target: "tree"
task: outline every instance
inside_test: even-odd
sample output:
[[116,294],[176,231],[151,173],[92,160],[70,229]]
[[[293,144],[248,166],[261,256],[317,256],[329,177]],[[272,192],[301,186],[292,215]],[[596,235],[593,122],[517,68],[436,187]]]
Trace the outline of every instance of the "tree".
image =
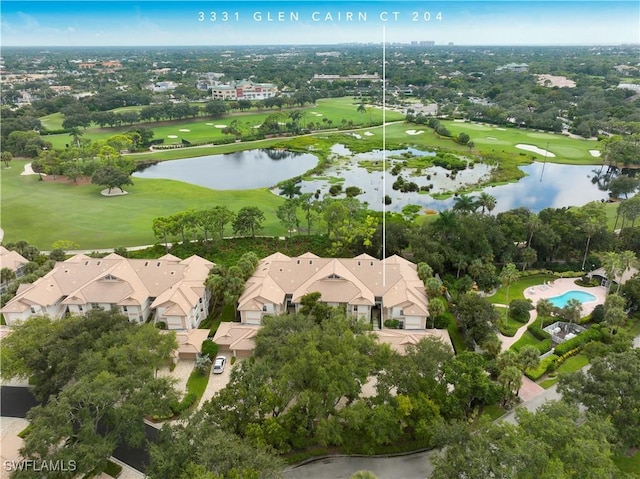
[[459,212],[463,214],[468,214],[474,211],[477,207],[476,201],[470,196],[463,194],[458,196],[454,197],[454,203],[453,208],[452,206],[453,211]]
[[522,271],[524,272],[528,264],[536,263],[537,259],[537,251],[533,248],[528,247],[521,249],[520,254],[522,262]]
[[523,479],[537,478],[579,479],[584,478],[615,479],[621,477],[613,461],[613,445],[610,439],[611,429],[603,419],[593,417],[581,418],[577,407],[561,402],[546,402],[534,414],[521,407],[517,413],[518,424],[513,425],[503,421],[481,424],[478,430],[468,431],[461,435],[451,435],[444,454],[433,458],[434,470],[431,478],[436,479],[445,479],[461,477],[468,479],[484,479],[490,477],[506,479],[516,478]]
[[[619,257],[622,270],[620,275],[624,275],[624,273],[637,265],[637,257],[635,251],[626,250],[621,252]],[[619,292],[622,280],[618,282],[616,292]]]
[[429,313],[430,319],[431,317],[432,328],[435,327],[435,321],[436,317],[440,316],[445,312],[446,308],[444,301],[440,298],[436,297],[435,298],[431,297],[429,301],[428,307]]
[[258,207],[243,207],[237,214],[233,222],[233,230],[235,234],[247,235],[249,232],[254,239],[257,232],[262,228],[262,223],[265,219],[264,213]]
[[11,152],[7,151],[3,151],[1,154],[1,161],[5,164],[5,168],[9,168],[9,163],[13,160],[13,156]]
[[[150,445],[150,464],[147,473],[150,479],[178,478],[183,479],[261,478],[268,479],[278,479],[282,477],[284,466],[283,461],[262,448],[257,448],[251,445],[249,440],[242,439],[228,431],[220,429],[219,425],[209,420],[207,414],[198,412],[182,424],[173,424],[164,426],[160,433],[158,442]],[[213,476],[197,476],[196,471],[213,473]]]
[[457,322],[463,335],[469,340],[481,343],[491,332],[494,328],[498,318],[498,314],[490,303],[484,298],[473,293],[466,293],[460,297],[458,303],[455,307],[454,313]]
[[606,297],[605,304],[605,308],[604,321],[610,329],[610,333],[614,334],[620,326],[624,326],[628,317],[625,311],[626,300],[617,294],[611,294]]
[[470,137],[467,133],[462,132],[458,134],[457,141],[459,144],[464,145],[468,144]]
[[4,284],[15,279],[17,277],[16,276],[15,272],[11,269],[7,267],[2,267],[0,270],[0,284]]
[[622,264],[620,255],[617,252],[610,251],[603,253],[601,262],[607,278],[606,289],[607,296],[610,292],[611,284],[615,281],[619,283],[617,276],[622,272]]
[[426,282],[427,279],[432,277],[433,275],[433,270],[428,264],[424,262],[420,262],[417,266],[417,270],[418,276],[421,281]]
[[165,246],[165,250],[168,254],[169,249],[167,236],[171,232],[172,228],[173,222],[169,217],[157,217],[159,218],[154,218],[152,227],[155,236],[162,239]]
[[298,227],[299,221],[297,217],[297,201],[290,197],[283,204],[278,207],[276,211],[276,215],[283,225],[287,230],[290,238],[291,238],[293,231]]
[[513,263],[507,263],[503,268],[499,276],[499,278],[502,284],[506,289],[506,294],[507,314],[510,305],[509,300],[509,290],[512,283],[518,279],[518,273],[516,268]]
[[476,202],[477,206],[482,207],[482,214],[486,213],[485,212],[485,208],[490,214],[496,206],[496,198],[485,192],[482,192],[479,196]]
[[583,308],[582,304],[579,300],[575,298],[570,298],[562,309],[561,313],[562,317],[570,323],[577,323],[580,319]]
[[293,180],[288,180],[281,184],[280,189],[280,195],[286,196],[287,198],[291,199],[297,196],[301,195],[301,191],[300,180],[295,181]]
[[541,329],[543,326],[544,318],[549,318],[554,311],[555,307],[548,298],[540,298],[536,304],[536,312],[540,318],[541,324]]
[[113,188],[117,188],[123,191],[122,186],[127,185],[133,185],[133,181],[132,181],[129,173],[117,167],[107,165],[96,170],[92,177],[92,184],[95,184],[108,187],[108,194],[110,194]]
[[15,327],[16,335],[3,341],[3,377],[23,376],[31,379],[36,397],[46,402],[30,411],[28,417],[33,427],[26,435],[24,445],[20,452],[23,458],[36,461],[76,460],[77,469],[71,475],[102,469],[120,441],[132,446],[141,444],[144,437],[144,416],[168,411],[170,402],[177,398],[168,378],[155,378],[156,369],[168,359],[177,345],[174,334],[163,334],[151,324],[136,325],[120,314],[91,309],[84,317],[73,316],[57,320],[44,317],[31,317]]
[[611,353],[607,356],[594,358],[589,369],[573,373],[561,379],[558,388],[568,402],[584,404],[587,410],[600,416],[610,418],[612,424],[615,428],[619,439],[625,447],[640,446],[640,417],[637,413],[640,409],[640,348],[617,353]]
[[224,232],[225,226],[229,223],[233,222],[235,216],[233,212],[229,210],[226,206],[214,206],[210,211],[210,219],[212,223],[213,229],[215,232],[216,230],[218,234],[221,241],[224,237]]

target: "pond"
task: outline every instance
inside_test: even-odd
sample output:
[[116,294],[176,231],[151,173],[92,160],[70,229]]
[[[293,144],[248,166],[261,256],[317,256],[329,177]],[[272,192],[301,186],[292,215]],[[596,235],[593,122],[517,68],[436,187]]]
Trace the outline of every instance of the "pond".
[[[398,177],[389,172],[393,165],[406,159],[403,154],[415,157],[433,156],[434,153],[412,149],[386,151],[387,172],[366,170],[362,162],[382,161],[383,151],[353,154],[344,145],[334,145],[332,151],[335,161],[319,178],[301,182],[302,192],[314,193],[320,189],[320,198],[327,194],[332,184],[339,183],[344,187],[357,186],[364,192],[356,198],[367,203],[371,209],[382,210],[384,194],[391,196],[392,202],[385,209],[400,212],[405,205],[418,205],[422,208],[440,211],[451,208],[455,198],[437,199],[430,195],[446,192],[451,192],[463,187],[471,188],[489,179],[491,166],[478,163],[452,176],[450,171],[438,166],[433,166],[419,170],[406,168],[400,173],[406,181],[414,182],[419,186],[433,185],[428,195],[423,192],[402,193],[391,187]],[[272,150],[249,150],[235,153],[161,162],[134,173],[133,177],[172,179],[219,190],[236,190],[271,187],[279,182],[302,174],[316,166],[318,159],[313,154],[270,149]],[[592,165],[582,166],[535,162],[520,168],[528,175],[516,183],[478,188],[471,195],[476,196],[483,190],[496,198],[495,213],[522,206],[536,212],[545,208],[583,205],[591,201],[607,199],[608,195],[591,182],[599,167]]]
[[[405,180],[414,182],[419,186],[433,185],[429,194],[422,192],[403,193],[392,188],[393,183],[398,179],[389,172],[397,160],[393,159],[404,152],[409,152],[416,156],[434,155],[414,149],[386,151],[387,172],[375,171],[371,172],[359,165],[363,158],[379,162],[382,158],[382,152],[355,154],[330,167],[320,178],[302,183],[302,191],[314,193],[319,189],[321,197],[327,194],[331,185],[337,183],[338,178],[344,179],[343,187],[356,186],[364,192],[356,198],[368,202],[371,209],[382,210],[384,194],[391,197],[392,202],[385,210],[399,212],[406,205],[418,205],[425,209],[440,211],[452,208],[455,198],[437,199],[430,194],[452,192],[464,187],[472,187],[488,180],[491,172],[491,166],[478,163],[452,176],[450,171],[438,166],[424,168],[416,175],[417,169],[404,169],[401,174]],[[550,163],[536,162],[520,167],[527,176],[515,183],[479,188],[469,195],[475,196],[484,191],[496,198],[495,213],[523,206],[535,212],[550,207],[554,208],[583,205],[591,201],[606,200],[609,195],[600,189],[591,181],[599,167],[592,165],[566,165]],[[346,150],[341,146],[332,151],[344,155]],[[385,181],[384,189],[382,183],[383,177]]]
[[171,179],[218,190],[238,190],[270,187],[283,180],[300,175],[316,166],[318,158],[311,154],[306,153],[302,154],[283,150],[267,149],[260,149],[217,155],[210,155],[194,158],[166,161],[145,167],[139,171],[134,172],[133,176],[138,178]]

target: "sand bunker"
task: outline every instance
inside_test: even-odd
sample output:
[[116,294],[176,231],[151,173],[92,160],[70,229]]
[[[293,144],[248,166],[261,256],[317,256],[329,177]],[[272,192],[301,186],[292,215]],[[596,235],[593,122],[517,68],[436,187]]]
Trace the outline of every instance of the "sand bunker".
[[216,129],[217,128],[223,129],[221,128],[225,128],[228,126],[225,124],[218,124],[214,125]]
[[205,124],[208,126],[213,126],[214,124],[209,122]]
[[179,129],[180,132],[189,132],[192,130],[188,129]]
[[261,125],[256,125],[252,126],[252,128],[256,129],[261,127]]
[[167,137],[173,139],[178,138],[178,136],[176,135],[167,135]]
[[424,133],[424,131],[422,130],[418,131],[414,130],[406,130],[406,134],[411,135],[418,135]]
[[594,157],[599,157],[601,156],[601,152],[598,150],[589,150],[589,153]]
[[352,133],[352,136],[356,138],[357,139],[362,139],[362,136],[361,135],[356,133]]
[[368,131],[363,134],[366,136],[374,136],[374,133]]
[[555,154],[552,153],[548,151],[537,147],[532,145],[522,144],[516,144],[515,147],[521,149],[542,155],[546,157],[555,157]]
[[486,137],[487,139],[492,140],[497,140],[497,138],[491,137]]
[[496,130],[505,131],[507,130],[505,128],[495,127]]

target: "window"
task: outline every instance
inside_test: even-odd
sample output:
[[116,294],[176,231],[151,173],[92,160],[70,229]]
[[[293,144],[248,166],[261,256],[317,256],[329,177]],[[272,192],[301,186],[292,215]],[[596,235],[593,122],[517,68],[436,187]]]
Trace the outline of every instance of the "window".
[[328,276],[328,279],[341,279],[341,277],[340,276],[335,274],[336,273],[332,273],[332,274]]
[[357,305],[353,305],[353,312],[358,312],[358,307]]
[[32,314],[36,314],[36,308],[32,306],[30,309]]
[[399,315],[402,316],[404,315],[404,313],[403,309],[400,309]]
[[94,309],[99,309],[99,307],[100,307],[98,303],[91,303],[91,308]]
[[78,308],[80,312],[83,312],[83,306],[81,305],[79,305]]
[[127,306],[122,306],[122,310],[123,312],[127,312],[128,310],[127,311]]
[[263,305],[262,310],[262,311],[266,312],[267,310],[267,305]]

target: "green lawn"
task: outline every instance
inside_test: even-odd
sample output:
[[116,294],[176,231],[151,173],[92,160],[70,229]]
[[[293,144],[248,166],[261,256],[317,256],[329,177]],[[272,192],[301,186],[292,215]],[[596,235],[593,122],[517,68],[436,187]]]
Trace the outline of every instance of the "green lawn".
[[202,396],[207,386],[209,379],[209,373],[202,374],[194,369],[189,377],[186,385],[187,393],[194,393],[197,398],[194,404],[197,404]]
[[[1,177],[2,197],[2,227],[5,233],[5,241],[10,242],[25,239],[41,249],[48,250],[55,241],[62,239],[72,240],[80,245],[80,249],[91,249],[152,244],[157,241],[152,232],[152,222],[155,217],[170,215],[190,208],[202,209],[218,205],[228,206],[232,211],[238,211],[241,207],[258,205],[265,213],[266,219],[262,233],[269,235],[282,235],[286,232],[275,215],[275,210],[285,199],[269,192],[266,188],[240,191],[219,191],[170,180],[134,179],[134,185],[127,187],[128,196],[104,197],[100,195],[101,186],[93,185],[78,185],[38,181],[38,176],[19,176],[26,162],[14,160],[10,169],[3,169]],[[230,227],[226,233],[231,234]]]
[[[515,299],[525,299],[523,294],[524,290],[532,286],[542,285],[546,281],[556,279],[550,275],[537,275],[535,276],[531,276],[519,279],[509,286],[509,302]],[[506,296],[506,288],[502,285],[494,295],[487,297],[488,301],[495,304],[505,304],[507,299]]]
[[541,341],[536,338],[527,330],[521,337],[521,338],[512,345],[510,349],[517,351],[528,345],[534,346],[541,342]]
[[630,456],[622,455],[617,455],[613,457],[614,462],[619,469],[624,472],[629,473],[640,474],[640,450],[636,450],[634,455]]
[[[222,129],[215,126],[229,125],[233,120],[237,120],[239,128],[245,135],[255,132],[255,127],[261,125],[266,117],[274,113],[282,113],[282,123],[287,123],[289,111],[273,109],[259,112],[254,111],[230,113],[221,118],[213,119],[206,117],[174,121],[165,121],[157,123],[141,123],[140,125],[153,129],[156,139],[163,138],[165,144],[180,144],[182,139],[192,142],[212,141],[227,136],[222,133]],[[372,122],[379,125],[382,120],[382,110],[378,108],[372,108],[366,113],[357,113],[358,102],[351,97],[318,99],[316,106],[307,106],[297,110],[302,113],[301,124],[306,125],[310,122],[319,123],[323,129],[328,128],[330,124],[322,120],[331,121],[332,128],[342,127],[342,120],[351,121],[355,127],[362,127]],[[102,128],[94,127],[84,130],[83,138],[94,140],[105,139],[110,136],[129,130],[133,126],[127,125],[115,128]],[[70,141],[69,134],[47,135],[45,140],[51,142],[56,149],[63,149]],[[59,113],[40,118],[44,125],[50,129],[61,128],[63,115]],[[403,120],[403,115],[393,111],[386,111],[386,121]],[[123,107],[113,111],[124,111]],[[139,109],[142,107],[131,107],[131,109]],[[189,156],[183,153],[182,157]]]
[[546,389],[557,383],[559,379],[559,375],[563,373],[568,373],[577,371],[581,369],[589,363],[589,361],[587,357],[581,354],[577,354],[576,356],[573,356],[565,360],[556,371],[557,375],[555,377],[546,379],[539,384]]

